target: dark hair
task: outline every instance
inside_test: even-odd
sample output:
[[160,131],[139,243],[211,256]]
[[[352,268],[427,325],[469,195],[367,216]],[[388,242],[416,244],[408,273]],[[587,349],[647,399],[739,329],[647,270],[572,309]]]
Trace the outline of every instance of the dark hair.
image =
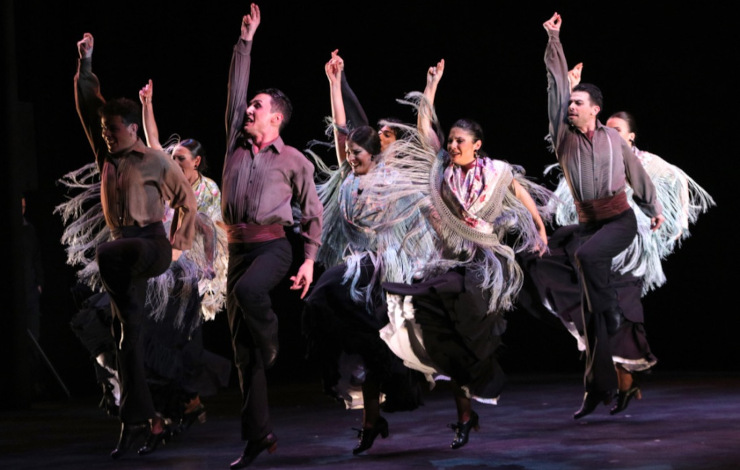
[[[472,134],[474,142],[480,139],[481,143],[481,149],[484,142],[484,136],[482,128],[479,123],[471,119],[467,118],[461,118],[454,122],[450,129],[455,128],[459,128],[464,130]],[[479,156],[488,157],[487,153],[483,150],[479,150],[478,152]]]
[[636,122],[634,117],[629,113],[625,111],[620,111],[612,114],[609,118],[616,118],[624,120],[627,124],[629,128],[628,132],[637,133]]
[[601,90],[595,85],[588,83],[580,83],[574,87],[572,91],[582,91],[587,93],[590,97],[591,103],[598,106],[603,110],[603,96]]
[[281,90],[274,88],[269,88],[258,91],[256,94],[266,94],[270,96],[272,102],[270,112],[279,112],[283,114],[283,119],[281,123],[280,130],[282,131],[291,119],[293,108],[291,101]]
[[181,141],[177,144],[188,149],[191,153],[194,158],[200,155],[201,161],[196,169],[200,174],[204,174],[208,168],[205,150],[202,144],[198,141],[192,138],[188,138]]
[[353,142],[361,147],[372,155],[376,155],[380,153],[380,139],[378,133],[370,126],[364,125],[352,130],[347,137],[347,141]]
[[484,141],[484,137],[482,127],[475,121],[471,119],[465,118],[461,118],[454,122],[451,128],[459,128],[464,130],[472,134],[474,138],[474,141],[480,140],[482,144]]
[[127,98],[117,98],[106,102],[98,109],[98,115],[101,117],[105,117],[120,116],[125,125],[136,124],[141,128],[141,109],[139,104],[132,100]]
[[403,121],[401,119],[394,117],[389,117],[381,119],[377,123],[378,130],[386,124],[394,134],[396,139],[400,140],[405,136],[405,132],[403,128],[393,124],[403,124]]

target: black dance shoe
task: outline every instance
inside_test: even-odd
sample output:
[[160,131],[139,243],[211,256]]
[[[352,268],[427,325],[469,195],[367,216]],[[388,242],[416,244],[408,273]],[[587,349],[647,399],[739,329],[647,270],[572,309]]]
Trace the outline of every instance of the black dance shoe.
[[580,409],[574,413],[573,418],[575,419],[579,419],[592,413],[601,402],[608,406],[612,399],[612,394],[609,392],[585,392],[584,399]]
[[268,449],[268,453],[274,453],[277,447],[277,437],[272,433],[270,433],[261,439],[257,440],[250,440],[247,444],[241,456],[235,461],[230,464],[230,469],[233,470],[243,468],[249,466],[261,452]]
[[261,332],[258,339],[263,361],[263,365],[265,370],[272,368],[276,362],[279,351],[279,338],[276,324],[273,326],[269,326],[266,330]]
[[111,453],[111,457],[114,459],[118,459],[130,449],[134,442],[144,435],[150,428],[149,422],[137,424],[128,424],[122,423],[120,436],[116,448]]
[[160,444],[164,445],[169,439],[171,435],[171,433],[168,427],[164,426],[162,431],[156,435],[150,431],[147,437],[143,446],[138,449],[138,455],[146,455],[151,453],[155,451]]
[[384,439],[388,437],[389,434],[388,423],[383,417],[379,417],[375,424],[370,428],[366,428],[360,429],[358,435],[359,441],[357,446],[353,449],[352,454],[357,455],[372,447],[375,439],[379,435]]
[[464,423],[458,422],[453,424],[449,424],[448,427],[455,430],[455,437],[450,446],[453,449],[457,449],[463,447],[468,442],[471,429],[479,430],[479,417],[475,411],[472,411],[469,419]]
[[193,411],[185,413],[178,428],[179,431],[182,432],[190,428],[195,421],[197,421],[202,424],[206,422],[207,418],[204,404],[199,404]]
[[625,391],[618,391],[617,400],[615,406],[611,408],[610,413],[612,415],[616,414],[625,410],[629,403],[632,398],[641,399],[641,391],[639,387],[633,385],[631,388]]

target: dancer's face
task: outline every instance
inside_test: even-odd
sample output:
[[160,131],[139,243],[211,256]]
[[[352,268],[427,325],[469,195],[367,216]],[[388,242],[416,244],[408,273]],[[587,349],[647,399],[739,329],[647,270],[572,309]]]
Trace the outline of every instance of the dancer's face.
[[188,180],[192,184],[199,178],[198,166],[201,160],[200,156],[193,156],[191,150],[181,145],[175,147],[173,154],[173,158],[178,164]]
[[472,133],[462,128],[454,127],[449,132],[447,143],[447,150],[450,156],[452,163],[459,166],[465,167],[474,162],[476,151],[481,148],[482,142],[476,139]]
[[574,91],[570,96],[568,108],[568,120],[570,124],[580,129],[587,127],[591,122],[595,120],[600,108],[599,106],[592,104],[590,95],[584,91]]
[[381,151],[385,151],[388,146],[389,145],[397,140],[396,134],[394,130],[387,125],[383,125],[378,132],[380,140],[380,145]]
[[126,150],[133,146],[137,140],[137,131],[138,127],[136,123],[126,124],[119,114],[114,116],[105,116],[101,117],[101,133],[110,154],[116,154]]
[[275,125],[279,125],[279,117],[280,113],[272,112],[272,98],[269,94],[259,93],[250,102],[248,107],[245,112],[244,130],[248,135],[255,136],[266,133],[271,126]]
[[635,137],[635,133],[630,130],[628,123],[624,119],[616,117],[612,117],[607,120],[606,125],[617,130],[619,134],[628,144],[632,145],[634,141]]
[[346,148],[347,160],[355,175],[366,175],[375,165],[372,154],[354,142],[352,141],[347,141]]

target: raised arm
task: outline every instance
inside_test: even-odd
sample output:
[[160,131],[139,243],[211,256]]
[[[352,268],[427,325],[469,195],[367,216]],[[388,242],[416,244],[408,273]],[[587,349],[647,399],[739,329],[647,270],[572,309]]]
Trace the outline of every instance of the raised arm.
[[332,54],[332,58],[336,58],[339,62],[339,66],[341,74],[341,91],[344,104],[345,112],[348,124],[355,128],[364,125],[370,125],[369,120],[355,93],[350,87],[346,76],[344,62],[343,58],[338,55],[338,50],[335,50]]
[[147,84],[140,90],[139,95],[142,106],[142,119],[147,145],[152,148],[159,149],[163,149],[159,139],[159,134],[157,125],[154,116],[152,99],[153,95],[153,81],[150,79]]
[[330,86],[330,95],[332,111],[333,131],[338,163],[340,166],[346,159],[346,150],[345,146],[347,131],[347,123],[342,93],[341,81],[342,71],[342,60],[335,49],[332,53],[332,57],[325,65],[325,70]]
[[228,94],[226,112],[227,154],[233,149],[240,134],[245,112],[247,107],[247,93],[251,64],[251,52],[253,37],[261,21],[260,11],[256,4],[251,4],[249,15],[244,15],[241,22],[239,40],[234,47],[229,73]]
[[442,77],[444,70],[445,61],[442,59],[436,65],[429,68],[427,72],[425,89],[423,94],[424,98],[421,103],[417,118],[417,126],[419,131],[426,142],[436,148],[440,148],[441,143],[432,125],[432,117],[434,113],[434,102],[438,85]]
[[567,110],[567,105],[570,95],[570,89],[567,65],[559,35],[562,24],[562,18],[557,12],[550,19],[542,24],[548,35],[548,42],[544,58],[547,72],[548,88],[548,114],[550,130],[549,134],[552,136],[555,147],[557,149],[561,133],[567,128],[565,121]]
[[79,55],[77,72],[74,78],[76,108],[89,142],[97,159],[105,144],[102,138],[100,119],[97,114],[98,109],[105,103],[100,91],[100,84],[98,78],[92,71],[92,58],[94,43],[94,39],[91,33],[85,33],[77,45]]

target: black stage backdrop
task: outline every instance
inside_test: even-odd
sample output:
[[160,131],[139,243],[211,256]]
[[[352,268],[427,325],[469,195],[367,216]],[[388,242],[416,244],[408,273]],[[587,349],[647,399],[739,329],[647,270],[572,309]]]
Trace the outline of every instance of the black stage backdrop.
[[[731,141],[737,129],[735,92],[729,87],[736,61],[738,41],[731,27],[729,7],[713,7],[713,2],[665,8],[652,2],[487,2],[426,0],[358,2],[300,2],[268,0],[259,4],[263,19],[255,37],[250,91],[269,86],[281,88],[291,97],[296,111],[283,139],[301,149],[311,140],[324,138],[324,117],[330,114],[328,84],[322,67],[336,48],[345,60],[347,76],[372,121],[391,115],[414,121],[408,107],[396,103],[406,92],[423,89],[426,69],[444,57],[447,66],[437,94],[438,113],[446,129],[457,117],[471,117],[482,124],[487,137],[483,147],[492,156],[522,165],[530,176],[546,184],[541,171],[555,159],[547,152],[546,79],[543,58],[547,37],[542,25],[556,10],[563,15],[562,40],[570,65],[584,61],[584,80],[601,86],[605,97],[602,119],[619,109],[633,112],[639,125],[638,146],[680,166],[710,193],[719,204],[691,228],[692,236],[664,264],[669,283],[644,298],[647,331],[661,370],[738,371],[735,321],[739,311],[730,293],[737,288],[737,245],[731,191],[737,180],[736,145]],[[74,107],[73,82],[77,56],[76,43],[86,31],[95,35],[93,66],[107,98],[125,96],[138,100],[137,91],[151,78],[154,83],[154,105],[162,139],[174,133],[200,140],[208,150],[209,175],[219,183],[225,144],[224,116],[228,62],[249,2],[187,2],[99,2],[3,1],[3,151],[10,172],[6,192],[11,268],[2,325],[3,383],[5,392],[22,397],[24,350],[18,327],[19,283],[16,271],[18,208],[21,190],[29,194],[28,216],[41,236],[47,281],[42,300],[42,346],[72,393],[85,393],[96,388],[89,356],[68,327],[76,308],[70,292],[75,282],[74,270],[67,266],[60,240],[62,221],[52,210],[66,197],[56,180],[93,159]],[[574,341],[565,333],[515,311],[510,313],[503,362],[509,373],[576,373],[582,368]],[[274,374],[312,373],[303,364],[303,346],[298,324],[301,305],[294,293],[280,296],[282,356]],[[231,357],[224,313],[204,327],[206,343],[212,351]]]

